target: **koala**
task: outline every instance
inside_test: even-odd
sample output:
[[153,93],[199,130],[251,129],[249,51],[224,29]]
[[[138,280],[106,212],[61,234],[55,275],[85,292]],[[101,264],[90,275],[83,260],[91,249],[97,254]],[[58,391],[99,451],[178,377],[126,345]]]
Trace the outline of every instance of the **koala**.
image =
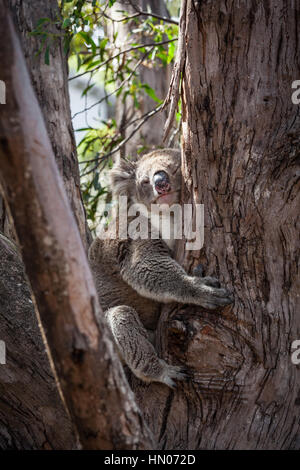
[[[188,274],[173,258],[174,241],[171,233],[169,241],[160,236],[156,239],[126,238],[118,236],[114,237],[109,236],[110,227],[115,226],[116,220],[112,219],[107,229],[107,237],[96,237],[89,249],[89,260],[93,272],[100,303],[111,331],[121,358],[138,378],[146,382],[160,382],[174,388],[176,379],[182,380],[186,377],[182,367],[169,364],[159,357],[151,341],[151,331],[153,336],[158,322],[161,303],[175,302],[198,305],[207,309],[212,309],[232,303],[232,295],[225,289],[220,287],[218,280],[214,278]],[[180,201],[181,179],[181,160],[180,151],[173,149],[162,149],[148,153],[136,161],[120,160],[111,171],[111,186],[114,200],[120,195],[127,196],[129,208],[132,204],[141,203],[149,210],[154,203],[162,209]],[[149,217],[146,222],[151,224]]]

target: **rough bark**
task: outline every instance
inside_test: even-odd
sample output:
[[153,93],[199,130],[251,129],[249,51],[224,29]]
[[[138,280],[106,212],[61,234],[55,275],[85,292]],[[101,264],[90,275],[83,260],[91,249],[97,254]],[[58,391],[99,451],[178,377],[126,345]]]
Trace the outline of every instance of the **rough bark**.
[[[162,146],[163,128],[167,115],[167,111],[165,110],[156,114],[147,122],[142,127],[126,144],[121,150],[121,156],[135,155],[138,148],[146,147],[147,149],[156,148]],[[136,124],[131,126],[126,126],[128,122],[144,115],[154,109],[157,103],[144,92],[140,102],[139,109],[135,108],[132,97],[128,97],[124,100],[123,93],[118,97],[116,107],[116,118],[123,138],[126,138],[133,130]],[[167,93],[171,70],[170,66],[163,66],[157,62],[146,66],[141,64],[136,71],[137,75],[141,82],[148,84],[151,88],[155,90],[156,96],[163,101]],[[164,17],[169,17],[168,11],[165,5],[164,1],[150,0],[137,0],[130,2],[123,0],[115,3],[112,9],[112,14],[113,18],[124,18],[124,13],[119,12],[124,9],[130,16],[136,12],[130,3],[136,4],[143,11],[150,11]],[[134,42],[140,44],[146,44],[154,41],[138,33],[133,35],[132,30],[137,27],[135,21],[129,21],[125,23],[120,22],[109,28],[109,33],[112,37],[113,32],[118,32],[116,45],[122,49],[128,48],[129,42]]]
[[[17,29],[21,33],[22,47],[33,86],[42,112],[57,164],[63,178],[64,186],[86,250],[91,242],[91,235],[87,226],[84,208],[80,190],[80,182],[76,146],[71,118],[68,84],[67,56],[63,48],[63,33],[56,21],[60,15],[57,0],[8,0]],[[54,41],[48,40],[49,48],[49,66],[45,62],[45,48],[38,54],[41,47],[41,37],[29,34],[36,28],[38,21],[42,18],[50,18],[51,22],[44,27],[50,33],[60,35]]]
[[163,311],[157,340],[162,356],[176,363],[186,364],[194,374],[193,378],[173,392],[158,385],[144,386],[134,381],[133,386],[146,418],[161,448],[172,449],[300,449],[299,395],[300,367],[291,363],[291,342],[300,337],[299,296],[299,273],[297,265],[299,258],[299,139],[300,131],[299,108],[291,102],[292,82],[299,77],[299,4],[280,0],[272,2],[199,2],[187,0],[186,28],[183,32],[186,46],[186,58],[183,79],[183,172],[186,185],[183,196],[184,202],[205,203],[205,242],[201,252],[185,252],[183,244],[178,246],[178,258],[188,271],[200,261],[206,266],[206,274],[216,274],[223,284],[234,291],[235,305],[218,314],[187,306],[173,306]]
[[22,250],[22,255],[41,321],[67,407],[78,432],[82,446],[89,449],[122,449],[143,448],[149,446],[150,438],[147,428],[143,427],[140,413],[116,355],[99,307],[92,277],[77,227],[60,177],[55,162],[51,146],[38,104],[32,88],[19,42],[5,3],[0,0],[0,27],[6,42],[6,47],[0,49],[1,75],[7,86],[7,101],[0,118],[0,150],[1,164],[0,179],[13,218],[16,231]]
[[[60,449],[77,447],[73,426],[60,398],[42,339],[33,305],[30,301],[30,294],[28,284],[25,278],[23,265],[14,252],[8,251],[9,241],[2,238],[0,276],[0,325],[1,339],[7,343],[9,361],[6,366],[0,367],[1,398],[1,448],[26,448],[34,449],[49,448]],[[85,229],[85,215],[83,210],[79,188],[78,166],[76,162],[76,152],[69,109],[66,66],[67,58],[62,52],[61,40],[56,41],[55,46],[51,48],[51,61],[50,66],[45,65],[43,52],[40,56],[35,56],[40,40],[28,34],[34,29],[39,18],[49,16],[53,18],[58,10],[57,2],[10,1],[10,5],[17,28],[22,35],[22,44],[33,85],[44,117],[60,171],[64,178],[70,202],[76,217],[83,241],[87,245],[89,231]],[[16,240],[13,224],[4,200],[0,195],[0,232],[4,233],[10,240]],[[53,77],[57,86],[52,87]]]
[[21,258],[11,241],[0,234],[0,307],[1,323],[0,340],[6,343],[6,364],[0,366],[0,449],[75,449],[77,445],[73,426],[59,395],[57,386],[48,359],[31,298],[30,289],[26,279]]

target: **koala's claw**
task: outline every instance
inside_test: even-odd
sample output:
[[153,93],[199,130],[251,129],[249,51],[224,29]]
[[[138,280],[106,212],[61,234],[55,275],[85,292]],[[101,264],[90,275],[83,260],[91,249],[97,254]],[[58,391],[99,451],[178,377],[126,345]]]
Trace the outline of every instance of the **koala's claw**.
[[[199,303],[202,307],[210,309],[214,309],[228,305],[234,302],[233,296],[227,289],[214,286],[206,284],[202,284],[201,292],[202,290],[201,300]],[[216,284],[214,280],[213,283]]]
[[217,278],[208,276],[204,276],[204,268],[202,264],[200,264],[196,266],[193,271],[194,276],[201,279],[201,282],[206,285],[209,286],[220,288],[220,286],[221,286],[219,281]]
[[173,389],[177,388],[176,387],[176,383],[174,381],[174,380],[178,380],[182,381],[187,379],[189,377],[188,372],[186,368],[181,366],[175,366],[165,363],[165,366],[164,371],[160,379],[160,381],[168,386]]
[[217,278],[206,276],[208,277],[203,277],[201,280],[203,283],[204,284],[208,286],[219,288],[222,286]]
[[198,295],[197,305],[199,305],[205,308],[213,310],[219,307],[223,307],[230,304],[234,302],[233,295],[226,289],[220,287],[220,283],[216,278],[210,277],[206,277],[202,278],[194,277],[193,279],[194,283],[197,287]]
[[202,306],[209,309],[215,309],[219,307],[221,307],[232,304],[234,300],[234,299],[231,293],[225,289],[219,288],[213,288],[210,295],[208,296],[207,300],[203,301]]
[[201,264],[197,265],[193,270],[193,274],[198,277],[201,277],[201,279],[204,275],[204,266]]

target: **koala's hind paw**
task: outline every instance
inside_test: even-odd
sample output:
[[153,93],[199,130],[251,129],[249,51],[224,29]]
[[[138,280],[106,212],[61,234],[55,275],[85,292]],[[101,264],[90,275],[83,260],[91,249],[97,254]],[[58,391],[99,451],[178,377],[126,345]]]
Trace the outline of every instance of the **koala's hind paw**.
[[174,389],[176,388],[176,384],[173,380],[184,380],[188,379],[189,375],[187,369],[181,366],[173,366],[168,364],[164,362],[164,369],[162,375],[161,373],[160,382],[161,382]]

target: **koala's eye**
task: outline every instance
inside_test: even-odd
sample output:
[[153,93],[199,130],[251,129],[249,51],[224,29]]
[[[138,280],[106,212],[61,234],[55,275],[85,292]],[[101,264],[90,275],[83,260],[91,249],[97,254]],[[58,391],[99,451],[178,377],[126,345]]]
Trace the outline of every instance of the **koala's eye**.
[[142,185],[146,185],[150,183],[150,181],[149,177],[144,177],[141,182]]

